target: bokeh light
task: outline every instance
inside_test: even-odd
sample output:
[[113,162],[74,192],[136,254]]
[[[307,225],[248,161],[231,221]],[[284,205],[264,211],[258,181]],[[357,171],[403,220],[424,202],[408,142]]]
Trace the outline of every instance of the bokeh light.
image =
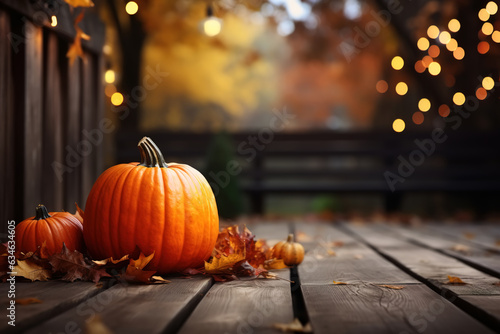
[[419,61],[416,61],[415,66],[415,71],[419,73],[423,73],[424,72],[426,68],[421,60],[417,60]]
[[481,54],[485,54],[489,51],[490,47],[489,43],[485,41],[481,41],[477,46],[477,51]]
[[122,104],[124,100],[122,93],[116,92],[112,94],[111,98],[111,102],[113,105],[118,106]]
[[430,43],[428,39],[424,37],[421,37],[417,42],[417,46],[419,50],[424,51],[426,51],[429,47]]
[[404,131],[405,127],[405,122],[401,119],[395,119],[393,123],[393,130],[396,132],[400,132]]
[[449,42],[446,44],[446,48],[450,51],[452,52],[455,51],[458,47],[458,42],[453,38],[451,38]]
[[428,112],[426,111],[430,110],[431,106],[430,100],[426,98],[423,98],[419,100],[418,105],[418,109],[423,112]]
[[493,33],[494,29],[493,25],[489,22],[485,22],[482,26],[481,30],[483,34],[487,35],[491,35]]
[[439,56],[440,52],[440,48],[436,45],[432,45],[428,50],[428,54],[433,58],[437,58]]
[[424,119],[424,114],[422,112],[416,111],[412,116],[412,122],[413,120],[414,124],[419,125],[423,123]]
[[483,8],[478,12],[478,16],[480,20],[485,22],[489,20],[490,15],[486,9],[484,8]]
[[208,17],[203,23],[203,31],[207,36],[212,37],[217,35],[221,32],[222,26],[220,19],[213,17]]
[[500,31],[494,31],[491,36],[493,41],[496,43],[500,43]]
[[427,68],[433,61],[432,57],[428,56],[424,56],[422,60],[423,65]]
[[399,70],[402,69],[404,65],[404,61],[402,57],[398,56],[396,56],[392,59],[391,64],[391,65],[395,70]]
[[498,10],[498,5],[493,1],[489,1],[485,8],[488,13],[488,14],[492,15],[496,14]]
[[434,39],[438,37],[440,32],[438,27],[434,25],[431,25],[427,30],[427,34],[430,38]]
[[450,109],[445,103],[438,108],[438,112],[441,117],[447,117],[450,113]]
[[450,41],[451,37],[450,33],[446,31],[444,31],[439,34],[439,40],[442,44],[446,44]]
[[493,89],[495,84],[494,80],[490,77],[484,77],[482,81],[482,87],[487,90],[489,90]]
[[438,76],[441,71],[441,66],[440,64],[436,62],[432,62],[429,66],[428,69],[429,73],[434,76]]
[[453,55],[457,60],[462,60],[465,56],[465,52],[463,48],[458,46],[456,50],[454,50]]
[[476,91],[476,97],[480,100],[484,100],[487,96],[487,92],[485,88],[481,87],[479,87]]
[[449,20],[448,27],[451,32],[457,32],[459,31],[461,26],[460,22],[456,19]]
[[134,1],[130,1],[126,4],[125,9],[125,10],[129,15],[133,15],[137,13],[139,8],[137,3]]
[[114,83],[115,81],[115,72],[113,70],[109,69],[105,72],[105,82],[108,83]]
[[402,96],[406,94],[408,91],[408,87],[406,83],[404,82],[400,82],[396,85],[395,90],[397,94]]
[[458,92],[453,95],[453,102],[457,105],[462,105],[464,104],[466,99],[464,94],[460,92]]
[[110,97],[117,91],[115,85],[111,84],[107,84],[104,91],[106,96]]
[[388,83],[384,80],[379,80],[376,84],[376,88],[377,92],[381,93],[385,93],[388,89]]
[[55,15],[52,15],[51,18],[51,23],[49,24],[53,27],[56,27],[58,23],[57,18]]

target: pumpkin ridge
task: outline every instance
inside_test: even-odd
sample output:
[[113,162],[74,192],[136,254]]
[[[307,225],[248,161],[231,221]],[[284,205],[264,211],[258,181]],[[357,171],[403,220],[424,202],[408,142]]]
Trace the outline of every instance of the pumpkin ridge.
[[[55,235],[54,232],[54,231],[51,225],[47,220],[43,219],[44,220],[38,220],[38,222],[43,221],[45,224],[43,226],[46,229],[51,232],[50,233],[49,235]],[[47,242],[47,247],[49,247],[51,249],[55,249],[55,245],[56,245],[53,239],[51,238],[47,238],[49,239],[45,239]],[[39,232],[46,235],[48,234],[46,230],[44,234],[40,232],[43,232],[37,229],[38,233]],[[42,245],[44,241],[45,240],[43,240],[39,241],[37,238],[37,242],[40,242]],[[40,226],[39,228],[42,228],[42,226]]]
[[[158,171],[159,175],[158,179],[161,180],[161,185],[159,188],[163,197],[161,200],[164,203],[161,206],[163,210],[161,215],[160,216],[164,219],[166,215],[165,194],[166,183],[165,182],[165,176],[161,167]],[[162,260],[165,252],[163,252],[164,242],[165,224],[161,224],[162,228],[162,232],[158,234],[159,243],[158,244],[158,248],[159,252],[155,253],[155,258],[157,255],[158,264],[162,263]]]
[[[16,236],[20,235],[22,236],[21,241],[21,245],[31,245],[33,241],[29,239],[34,235],[36,239],[37,230],[35,228],[34,233],[30,231],[30,230],[34,228],[33,220],[31,220],[25,225],[17,225],[16,228]],[[15,243],[19,244],[19,241]],[[20,249],[20,251],[24,251],[22,250]]]
[[[160,263],[158,258],[161,256],[161,252],[159,251],[158,244],[162,243],[162,238],[160,238],[158,233],[155,232],[155,225],[158,224],[158,220],[157,216],[160,214],[155,209],[155,205],[157,200],[156,195],[156,191],[158,184],[159,180],[158,176],[158,172],[160,168],[150,168],[144,172],[148,177],[150,179],[150,183],[154,184],[155,186],[146,187],[148,197],[142,199],[147,203],[150,214],[149,220],[150,220],[149,228],[145,232],[145,237],[150,241],[148,246],[155,252],[155,255],[152,260],[152,265],[156,266]],[[156,255],[158,253],[160,253],[159,256]]]
[[131,202],[131,207],[135,208],[132,214],[128,215],[127,227],[129,223],[130,224],[133,235],[134,244],[133,247],[138,246],[145,256],[149,256],[150,254],[148,249],[142,244],[142,240],[145,239],[143,235],[148,232],[146,225],[139,223],[139,220],[146,221],[146,222],[152,218],[150,216],[144,217],[137,217],[144,211],[144,207],[141,205],[145,197],[143,193],[150,188],[150,183],[145,181],[145,176],[149,174],[149,168],[139,168],[137,171],[139,175],[134,178],[134,183],[139,183],[139,189],[137,195],[137,200]]
[[[74,251],[76,246],[76,240],[74,240],[68,230],[68,228],[72,228],[64,225],[68,225],[67,224],[58,214],[51,215],[54,220],[54,223],[52,224],[55,229],[57,229],[57,233],[64,236],[65,243],[67,248],[71,251]],[[60,246],[62,251],[62,243]]]

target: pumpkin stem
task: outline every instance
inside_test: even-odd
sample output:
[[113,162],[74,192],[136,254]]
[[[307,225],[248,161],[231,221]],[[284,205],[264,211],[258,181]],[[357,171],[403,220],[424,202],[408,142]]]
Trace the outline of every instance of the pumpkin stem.
[[289,234],[287,240],[287,242],[293,242],[294,236],[293,234]]
[[39,220],[44,219],[52,217],[51,216],[48,212],[47,208],[44,205],[40,204],[36,207],[36,213],[35,220]]
[[141,161],[140,165],[147,167],[155,167],[168,168],[168,164],[166,163],[162,154],[160,150],[156,144],[148,137],[143,137],[138,144],[141,156]]

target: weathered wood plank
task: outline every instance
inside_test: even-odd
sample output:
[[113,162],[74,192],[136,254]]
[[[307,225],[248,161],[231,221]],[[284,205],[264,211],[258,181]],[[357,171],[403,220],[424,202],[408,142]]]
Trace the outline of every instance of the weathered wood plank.
[[[216,283],[209,291],[180,330],[181,334],[188,334],[201,332],[206,333],[279,333],[271,326],[275,323],[287,323],[293,320],[293,312],[290,282],[278,280],[252,279],[220,283]],[[288,234],[289,225],[277,223],[248,226],[257,238],[274,239],[281,239]],[[280,277],[289,278],[289,269],[276,271]]]
[[496,224],[497,225],[490,224],[486,225],[482,224],[431,224],[427,225],[429,229],[434,230],[454,238],[458,241],[470,243],[480,247],[500,252],[500,225]]
[[406,285],[400,290],[389,289],[370,284],[359,284],[355,285],[303,285],[302,290],[314,333],[318,334],[343,333],[481,333],[490,333],[490,330],[432,291],[422,284],[414,285]]
[[102,322],[115,333],[174,333],[210,287],[212,279],[203,277],[197,277],[191,279],[173,278],[169,284],[155,285],[128,285],[124,283],[118,284],[71,309],[34,327],[25,333],[36,334],[41,333],[84,332],[86,323],[91,320],[97,315],[101,318]]
[[[7,321],[0,321],[0,332],[5,333],[7,332],[14,333],[24,332],[29,327],[35,326],[41,322],[58,314],[69,308],[73,307],[85,300],[104,290],[89,282],[70,283],[59,281],[50,281],[48,282],[23,283],[17,282],[15,299],[32,298],[39,298],[42,302],[37,304],[23,305],[16,305],[16,326],[12,327],[7,324]],[[2,310],[2,319],[7,319],[6,314],[6,308],[9,301],[7,298],[8,284],[2,284],[0,287]]]
[[83,62],[82,63],[82,78],[81,122],[81,126],[79,152],[82,160],[81,167],[81,197],[85,201],[96,179],[96,163],[95,159],[96,151],[96,146],[89,138],[89,133],[96,129],[95,127],[94,114],[96,106],[95,93],[93,89],[95,85],[94,76],[94,59],[92,55],[87,53]]
[[[328,225],[308,224],[297,224],[295,228],[298,241],[302,243],[306,250],[306,255],[303,263],[297,268],[302,285],[313,284],[332,284],[332,280],[346,282],[351,284],[358,283],[403,284],[416,284],[418,281],[402,271],[369,248],[345,233]],[[343,242],[341,247],[328,247],[333,242]],[[329,248],[334,251],[335,255],[328,254]]]

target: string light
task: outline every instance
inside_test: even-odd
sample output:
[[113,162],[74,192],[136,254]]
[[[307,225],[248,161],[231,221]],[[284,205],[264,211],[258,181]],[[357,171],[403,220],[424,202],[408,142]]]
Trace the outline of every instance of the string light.
[[487,92],[485,88],[481,87],[479,87],[476,91],[476,97],[480,100],[484,100],[487,96]]
[[388,89],[388,85],[386,81],[384,80],[379,80],[376,84],[376,90],[380,93],[385,93]]
[[426,51],[429,47],[430,44],[428,39],[424,37],[421,37],[417,42],[417,47],[422,51]]
[[450,41],[451,37],[450,33],[446,31],[444,31],[439,34],[439,40],[442,44],[446,44]]
[[412,121],[417,125],[419,125],[423,123],[424,119],[424,114],[421,112],[418,111],[414,113],[412,117]]
[[449,20],[448,27],[451,32],[457,32],[459,31],[461,26],[460,22],[456,19]]
[[108,83],[114,83],[115,79],[115,72],[113,70],[109,69],[105,72],[105,82]]
[[395,119],[393,123],[393,130],[398,133],[404,131],[405,127],[405,122],[401,119]]
[[464,94],[460,92],[458,92],[454,94],[453,98],[453,102],[457,105],[463,105],[465,103],[466,99]]
[[419,100],[418,105],[418,109],[423,112],[427,112],[431,108],[431,104],[428,98],[423,98]]
[[446,44],[446,48],[450,51],[452,52],[455,51],[458,47],[458,42],[453,38],[451,38],[449,42]]
[[465,56],[465,52],[463,48],[461,47],[457,47],[457,49],[453,51],[453,56],[458,60],[462,60]]
[[450,113],[450,109],[445,103],[438,108],[439,115],[442,117],[447,117]]
[[402,96],[406,94],[408,91],[408,87],[406,83],[404,82],[400,82],[396,85],[395,90],[397,94]]
[[122,94],[118,92],[116,92],[112,94],[111,99],[111,103],[116,106],[118,106],[122,104],[124,100],[124,98]]
[[483,8],[478,12],[478,16],[480,20],[485,22],[489,20],[490,15],[486,9],[484,8]]
[[55,15],[52,15],[51,18],[51,23],[50,23],[52,27],[56,27],[58,23],[57,18]]
[[424,72],[426,68],[421,60],[417,60],[419,61],[416,61],[415,66],[415,71],[419,73],[423,73]]
[[134,1],[130,1],[126,4],[125,9],[125,11],[130,15],[134,15],[137,13],[139,8],[137,3]]
[[432,25],[428,27],[427,34],[430,38],[434,39],[438,37],[440,32],[438,27],[434,25]]
[[204,34],[210,37],[216,36],[217,35],[221,32],[222,28],[222,20],[214,16],[212,7],[209,5],[206,10],[206,18],[202,21],[201,22],[201,28]]
[[478,45],[477,47],[477,51],[481,54],[485,54],[489,51],[490,47],[489,43],[485,41],[481,41]]
[[498,6],[494,1],[489,1],[485,8],[488,13],[488,14],[493,15],[497,14]]
[[489,22],[485,22],[482,27],[481,30],[483,34],[487,35],[491,35],[493,33],[494,29],[493,25]]
[[493,41],[496,43],[500,43],[500,31],[494,31],[491,36]]
[[436,45],[432,45],[428,50],[428,54],[433,58],[437,58],[439,56],[440,52],[440,48]]
[[493,89],[495,84],[494,80],[490,77],[484,77],[482,81],[482,87],[487,90],[489,90]]
[[404,65],[404,61],[402,57],[398,56],[396,56],[392,59],[391,64],[391,65],[395,70],[399,70],[402,69]]
[[437,62],[433,62],[429,65],[428,69],[429,73],[434,76],[438,76],[441,71],[441,65]]
[[424,56],[422,60],[423,65],[427,68],[433,61],[432,57],[428,56]]

